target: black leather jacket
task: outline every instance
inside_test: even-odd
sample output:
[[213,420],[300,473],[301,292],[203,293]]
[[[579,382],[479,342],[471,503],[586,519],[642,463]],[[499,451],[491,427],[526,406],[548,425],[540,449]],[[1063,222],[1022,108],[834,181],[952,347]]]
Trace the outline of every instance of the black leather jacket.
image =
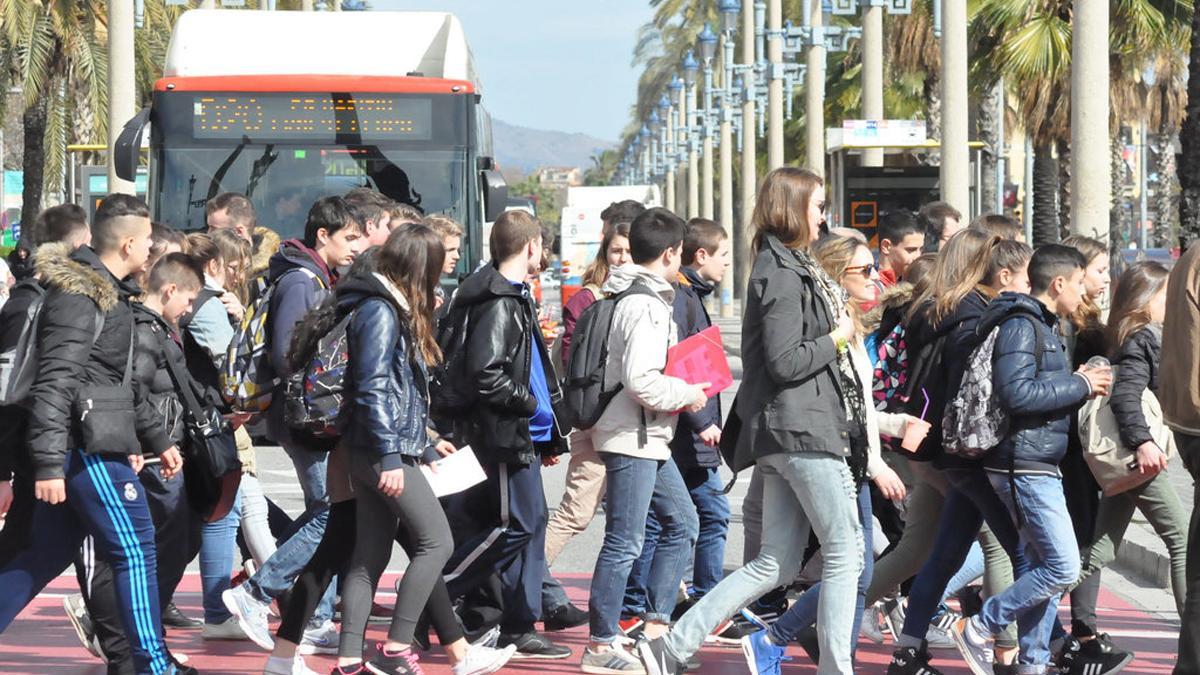
[[[483,462],[529,464],[538,461],[538,456],[562,454],[569,448],[558,420],[564,418],[559,411],[561,396],[556,375],[540,333],[533,301],[524,291],[499,273],[492,265],[486,265],[466,278],[451,301],[456,309],[467,310],[468,331],[461,380],[448,382],[444,386],[471,393],[476,403],[468,413],[453,420],[454,435],[458,445],[470,444]],[[550,441],[535,448],[530,436],[529,419],[537,410],[537,401],[529,386],[532,358],[531,345],[542,362],[555,412],[555,422]],[[443,422],[438,428],[447,428]]]
[[1141,444],[1155,440],[1142,409],[1142,393],[1148,389],[1156,395],[1158,391],[1161,344],[1161,325],[1149,325],[1127,337],[1114,359],[1116,378],[1111,389],[1110,406],[1117,423],[1122,442],[1129,450],[1136,450]]
[[188,373],[182,350],[173,332],[160,315],[140,304],[133,304],[136,335],[133,376],[141,388],[145,401],[157,414],[158,419],[172,444],[179,445],[184,441],[183,404],[166,362],[169,358],[180,373]]

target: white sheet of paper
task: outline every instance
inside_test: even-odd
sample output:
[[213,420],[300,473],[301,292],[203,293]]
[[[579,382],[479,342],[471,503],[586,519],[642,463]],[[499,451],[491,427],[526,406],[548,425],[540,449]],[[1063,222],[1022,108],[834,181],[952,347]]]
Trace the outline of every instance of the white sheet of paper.
[[442,497],[461,492],[486,480],[486,475],[476,456],[469,446],[465,446],[448,456],[440,459],[433,463],[437,468],[436,472],[424,464],[421,469],[437,497]]

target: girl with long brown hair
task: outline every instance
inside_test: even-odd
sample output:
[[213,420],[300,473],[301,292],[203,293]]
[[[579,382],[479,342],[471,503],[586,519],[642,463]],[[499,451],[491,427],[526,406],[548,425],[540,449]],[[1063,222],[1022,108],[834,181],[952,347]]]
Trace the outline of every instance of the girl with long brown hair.
[[[1166,474],[1168,456],[1159,441],[1171,435],[1162,428],[1162,419],[1147,418],[1142,404],[1145,391],[1157,395],[1161,354],[1161,326],[1165,313],[1168,270],[1158,262],[1144,261],[1130,266],[1121,276],[1115,291],[1107,324],[1107,345],[1116,371],[1109,404],[1117,423],[1121,444],[1136,454],[1137,472],[1154,477],[1136,487],[1101,499],[1096,514],[1096,537],[1090,546],[1082,545],[1082,569],[1079,586],[1098,596],[1098,585],[1085,584],[1086,580],[1115,559],[1135,509],[1141,512],[1162,540],[1168,552],[1173,592],[1178,612],[1182,617],[1186,590],[1186,554],[1188,539],[1188,521],[1177,492]],[[1088,628],[1095,634],[1098,630],[1093,612]],[[1084,601],[1094,608],[1099,597],[1087,597]]]
[[[762,486],[762,543],[756,557],[717,585],[686,612],[665,637],[641,644],[640,652],[650,675],[661,675],[686,663],[720,622],[798,573],[810,530],[822,541],[823,562],[822,589],[817,615],[821,673],[851,673],[856,590],[863,557],[863,535],[858,515],[856,482],[867,473],[867,401],[849,356],[849,343],[855,334],[855,323],[847,312],[848,294],[809,254],[824,220],[824,181],[810,170],[786,167],[768,173],[760,188],[754,214],[756,258],[750,275],[742,329],[744,377],[725,433],[736,433],[735,471],[754,466]],[[772,655],[755,672],[777,667],[785,646],[772,644],[753,653]]]

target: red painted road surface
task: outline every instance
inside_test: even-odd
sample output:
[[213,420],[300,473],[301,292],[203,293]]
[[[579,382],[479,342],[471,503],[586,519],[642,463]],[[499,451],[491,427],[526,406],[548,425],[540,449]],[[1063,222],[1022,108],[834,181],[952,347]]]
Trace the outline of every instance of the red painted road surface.
[[[103,675],[106,669],[79,645],[61,607],[62,596],[77,591],[73,576],[58,578],[0,637],[0,670],[1,674]],[[1176,633],[1171,627],[1138,610],[1107,591],[1101,595],[1100,624],[1121,645],[1137,652],[1137,658],[1124,673],[1169,673],[1175,661]],[[189,655],[192,664],[206,675],[234,673],[260,673],[267,655],[249,642],[203,642],[198,631],[171,630],[167,641],[173,651]],[[576,651],[572,659],[560,661],[513,661],[502,673],[579,674],[579,656],[587,640],[587,627],[583,627],[554,635]],[[700,654],[703,664],[700,675],[747,675],[747,668],[738,648],[707,646]],[[859,651],[859,673],[884,673],[891,649],[890,641],[877,645],[862,641]],[[175,598],[179,607],[190,616],[201,616],[198,576],[188,574]],[[947,673],[968,674],[954,650],[935,652],[934,665]],[[784,664],[784,675],[815,673],[815,668],[797,646],[788,651],[795,660]],[[561,577],[573,599],[584,607],[588,575],[566,575]],[[422,659],[421,664],[429,675],[449,675],[448,663],[436,648]],[[334,663],[333,657],[307,657],[311,669],[327,673]],[[369,643],[383,639],[386,624],[370,624],[367,637]],[[396,576],[390,575],[380,589],[389,589]]]

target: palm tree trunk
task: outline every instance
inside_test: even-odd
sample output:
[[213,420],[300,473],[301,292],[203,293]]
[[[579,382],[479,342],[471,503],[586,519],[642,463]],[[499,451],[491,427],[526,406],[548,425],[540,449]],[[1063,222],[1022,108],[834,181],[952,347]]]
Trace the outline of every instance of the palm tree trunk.
[[1034,151],[1033,176],[1033,246],[1038,246],[1059,241],[1059,221],[1056,209],[1056,200],[1058,189],[1058,174],[1052,154],[1052,147],[1047,144],[1036,147]]
[[1152,246],[1160,247],[1173,245],[1175,240],[1172,235],[1177,232],[1177,212],[1175,204],[1175,195],[1178,189],[1173,150],[1174,134],[1168,125],[1163,124],[1158,133],[1151,135],[1150,142],[1155,157],[1153,190],[1154,198],[1154,226],[1152,232]]
[[23,159],[23,184],[21,220],[23,227],[23,233],[29,233],[40,211],[44,185],[44,144],[48,110],[48,97],[44,93],[36,103],[24,112],[23,117],[24,154]]
[[1071,190],[1071,153],[1069,140],[1061,139],[1056,144],[1058,160],[1058,202],[1059,232],[1060,240],[1069,237],[1072,231],[1070,218]]
[[1129,206],[1131,202],[1131,184],[1128,167],[1123,158],[1122,153],[1124,143],[1121,133],[1119,132],[1110,142],[1110,168],[1113,199],[1111,203],[1109,221],[1110,225],[1109,240],[1111,247],[1120,249],[1126,246],[1132,234],[1131,212]]
[[998,160],[1002,151],[1003,139],[999,138],[998,111],[1000,95],[999,81],[987,89],[979,105],[977,122],[979,137],[984,144],[981,154],[981,196],[980,213],[991,213],[996,203]]
[[1181,189],[1180,212],[1180,246],[1184,247],[1195,239],[1200,238],[1200,1],[1194,4],[1191,26],[1191,38],[1189,60],[1189,73],[1187,87],[1188,100],[1185,117],[1180,134],[1181,151],[1177,159],[1179,168],[1178,173]]
[[[941,140],[942,121],[941,116],[941,89],[940,78],[936,72],[927,72],[923,88],[923,92],[926,103],[927,138]],[[932,149],[927,158],[927,164],[931,166],[940,166],[940,153],[939,149]]]

